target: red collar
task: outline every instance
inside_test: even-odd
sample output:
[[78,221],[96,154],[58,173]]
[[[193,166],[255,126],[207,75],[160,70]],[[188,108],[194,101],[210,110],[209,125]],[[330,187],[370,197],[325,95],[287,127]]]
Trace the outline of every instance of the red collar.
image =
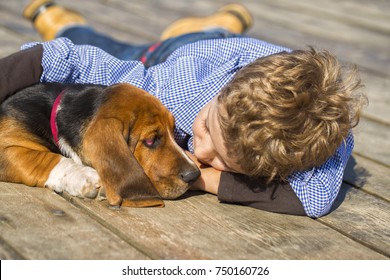
[[54,102],[52,107],[50,119],[50,125],[53,138],[56,145],[59,146],[58,140],[59,142],[58,135],[58,129],[56,119],[59,105],[64,94],[65,90],[63,90],[57,97]]

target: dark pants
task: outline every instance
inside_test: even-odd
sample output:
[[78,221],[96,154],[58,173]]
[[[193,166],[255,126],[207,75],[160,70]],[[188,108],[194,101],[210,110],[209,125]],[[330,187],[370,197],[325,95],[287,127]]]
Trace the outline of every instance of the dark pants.
[[192,43],[201,40],[235,37],[242,36],[239,34],[235,34],[223,29],[216,29],[205,32],[192,33],[186,34],[155,43],[139,45],[121,42],[112,38],[107,35],[98,32],[90,27],[84,26],[76,26],[65,29],[56,36],[58,37],[67,37],[75,44],[81,45],[86,44],[95,46],[105,51],[115,57],[122,60],[138,60],[143,62],[146,68],[165,61],[169,55],[173,53],[176,49],[186,44]]

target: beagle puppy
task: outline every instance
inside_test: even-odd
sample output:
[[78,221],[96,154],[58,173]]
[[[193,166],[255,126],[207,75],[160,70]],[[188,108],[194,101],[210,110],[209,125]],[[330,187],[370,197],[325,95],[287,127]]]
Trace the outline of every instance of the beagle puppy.
[[119,84],[111,86],[49,83],[43,83],[21,90],[3,102],[0,108],[0,180],[9,182],[20,183],[30,186],[47,187],[57,192],[65,191],[74,196],[93,198],[100,196],[106,197],[110,205],[135,207],[164,206],[163,199],[175,199],[186,192],[190,184],[200,176],[200,171],[175,141],[173,136],[174,124],[174,117],[158,99],[145,91],[128,84]]

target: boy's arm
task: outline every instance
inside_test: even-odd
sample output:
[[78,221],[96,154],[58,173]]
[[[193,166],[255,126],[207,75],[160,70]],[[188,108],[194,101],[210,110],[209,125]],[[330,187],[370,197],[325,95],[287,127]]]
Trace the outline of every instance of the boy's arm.
[[290,184],[301,201],[308,216],[315,218],[320,217],[329,213],[341,187],[345,168],[353,150],[354,142],[352,132],[350,132],[346,139],[336,151],[334,155],[329,158],[325,163],[318,167],[312,168],[311,170],[295,173],[288,178]]
[[35,47],[14,53],[4,58],[0,59],[0,103],[9,96],[21,89],[30,86],[39,82],[42,72],[41,60],[42,60],[43,49],[42,45],[37,45]]
[[[144,82],[145,69],[142,63],[138,61],[126,61],[118,59],[96,47],[88,45],[76,45],[67,38],[59,38],[54,40],[42,43],[43,47],[42,65],[43,70],[40,82],[80,83],[81,84],[97,84],[110,85],[122,82],[129,82],[138,87],[142,87]],[[26,50],[41,43],[30,43],[23,46]]]
[[247,176],[240,174],[228,172],[222,172],[210,167],[204,166],[195,159],[197,158],[188,152],[187,154],[191,157],[201,170],[201,177],[194,183],[193,188],[218,195],[218,199],[223,202],[236,203],[267,211],[295,215],[306,215],[304,210],[302,204],[288,183],[274,183],[267,185],[265,179],[252,179]]
[[306,215],[302,204],[294,192],[289,183],[275,182],[267,184],[265,178],[252,179],[245,175],[227,172],[221,172],[220,182],[218,190],[218,199],[224,202],[237,203],[263,210],[273,212],[294,215]]

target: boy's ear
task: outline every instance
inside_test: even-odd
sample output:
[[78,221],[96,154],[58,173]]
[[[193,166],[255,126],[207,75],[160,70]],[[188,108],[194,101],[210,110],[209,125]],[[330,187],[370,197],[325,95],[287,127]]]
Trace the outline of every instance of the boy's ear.
[[96,170],[100,176],[101,182],[105,189],[105,195],[110,205],[117,206],[121,205],[132,207],[163,207],[164,203],[159,194],[132,153],[122,133],[123,128],[123,124],[117,119],[110,118],[106,119],[96,119],[85,133],[81,149],[84,160]]

